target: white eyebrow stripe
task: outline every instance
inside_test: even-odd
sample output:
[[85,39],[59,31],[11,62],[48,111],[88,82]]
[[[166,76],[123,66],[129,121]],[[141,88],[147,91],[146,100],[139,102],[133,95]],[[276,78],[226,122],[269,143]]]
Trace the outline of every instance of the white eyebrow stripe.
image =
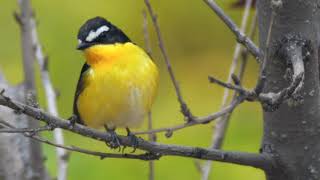
[[105,25],[100,27],[95,31],[93,31],[91,30],[86,38],[86,41],[90,42],[97,38],[100,34],[104,32],[109,31],[110,28],[107,26]]

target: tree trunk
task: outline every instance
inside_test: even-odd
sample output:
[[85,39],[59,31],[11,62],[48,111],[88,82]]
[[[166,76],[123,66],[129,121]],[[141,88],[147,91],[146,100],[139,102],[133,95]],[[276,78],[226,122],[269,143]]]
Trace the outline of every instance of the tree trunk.
[[[286,60],[277,55],[277,51],[286,38],[298,38],[309,44],[311,52],[310,57],[304,61],[305,69],[305,78],[304,85],[300,93],[302,97],[299,101],[290,100],[285,102],[274,112],[264,112],[264,132],[262,146],[263,153],[268,153],[273,155],[276,160],[276,167],[265,173],[268,180],[320,180],[320,112],[319,59],[320,19],[320,0],[282,0],[282,7],[274,10],[275,14],[271,37],[271,41],[267,60],[266,73],[267,80],[265,92],[276,92],[288,86],[290,81],[285,78],[285,73],[289,67]],[[271,0],[259,0],[257,5],[259,26],[260,46],[263,52],[266,52],[266,44],[268,31],[272,14]]]
[[[0,139],[0,179],[7,180],[15,179],[20,180],[45,180],[50,179],[45,167],[43,154],[41,144],[38,142],[25,137],[21,134],[1,134]],[[10,86],[5,80],[5,79],[0,73],[0,88],[6,90],[4,93],[22,102],[24,102],[32,106],[37,105],[36,100],[36,92],[34,71],[34,48],[32,43],[31,24],[32,11],[31,7],[30,0],[18,0],[20,9],[20,14],[16,13],[16,19],[20,26],[21,35],[22,58],[24,74],[24,80],[23,85],[15,87]],[[1,106],[0,111],[2,115],[0,120],[20,128],[35,128],[39,126],[39,122],[25,115],[17,115],[17,113]]]
[[[33,147],[32,149],[34,141],[25,137],[21,134],[8,134],[2,133],[0,137],[0,180],[13,180],[11,179],[19,180],[45,180],[50,179],[44,167],[44,158],[42,153],[36,155]],[[0,120],[20,128],[25,128],[31,122],[30,117],[23,115],[16,114],[14,111],[5,107],[0,107],[0,112],[1,116]],[[3,76],[0,73],[0,89],[5,89],[6,91],[4,93],[9,96],[13,97],[17,100],[23,102],[25,97],[24,89],[23,85],[14,87],[9,85],[5,80]],[[39,157],[35,162],[34,157]]]

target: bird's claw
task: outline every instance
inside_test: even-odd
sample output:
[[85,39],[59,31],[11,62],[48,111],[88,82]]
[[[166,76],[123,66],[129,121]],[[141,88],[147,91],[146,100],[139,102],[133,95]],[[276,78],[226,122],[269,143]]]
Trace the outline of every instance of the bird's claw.
[[121,150],[121,145],[120,140],[118,136],[114,130],[108,130],[110,129],[106,130],[110,133],[111,137],[111,141],[107,142],[106,141],[106,145],[112,149],[116,149],[119,148],[119,153]]
[[73,128],[77,121],[78,117],[76,115],[72,115],[72,116],[68,118],[69,122],[69,127],[72,128]]
[[139,140],[137,136],[132,133],[131,132],[128,128],[126,128],[127,132],[127,135],[129,138],[133,148],[133,151],[130,153],[134,153],[136,150],[139,144]]

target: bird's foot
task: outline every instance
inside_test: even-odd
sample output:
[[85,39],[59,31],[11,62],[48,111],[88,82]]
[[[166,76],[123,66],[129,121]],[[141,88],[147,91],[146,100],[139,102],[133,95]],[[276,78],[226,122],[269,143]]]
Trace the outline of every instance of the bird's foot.
[[134,150],[130,153],[134,153],[136,150],[139,144],[139,140],[137,136],[132,133],[131,132],[129,128],[126,128],[127,134],[127,135],[129,138],[131,142],[133,149]]
[[69,122],[69,127],[73,128],[77,121],[78,117],[76,115],[72,115],[72,116],[68,118]]
[[118,136],[115,131],[115,129],[109,129],[109,128],[105,126],[106,129],[109,134],[110,132],[111,137],[111,141],[107,142],[106,141],[106,145],[112,149],[117,149],[118,147],[120,152],[121,150],[121,145],[120,140]]

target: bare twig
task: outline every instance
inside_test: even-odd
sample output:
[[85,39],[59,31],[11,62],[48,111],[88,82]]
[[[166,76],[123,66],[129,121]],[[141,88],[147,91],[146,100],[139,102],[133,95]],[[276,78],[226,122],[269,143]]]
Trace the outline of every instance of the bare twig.
[[[249,101],[259,101],[264,107],[266,111],[273,111],[278,108],[278,106],[286,100],[293,97],[295,94],[295,92],[299,90],[299,87],[301,87],[301,82],[302,84],[304,79],[304,75],[305,74],[301,73],[293,77],[293,79],[289,86],[276,93],[272,92],[256,94],[254,90],[248,90],[240,86],[227,83],[222,82],[224,81],[219,80],[214,77],[209,77],[210,81],[228,89],[234,90],[241,94],[240,98],[241,97]],[[301,67],[301,65],[300,61],[295,63],[299,63],[298,67]],[[293,67],[294,69],[294,63],[293,65],[292,63]]]
[[24,83],[27,93],[34,93],[35,89],[34,70],[34,59],[32,45],[31,29],[31,25],[30,21],[32,14],[31,5],[29,0],[18,0],[18,3],[20,7],[20,14],[16,13],[15,12],[14,16],[17,22],[20,27],[21,33],[21,40],[23,60],[24,76]]
[[160,158],[156,155],[148,153],[140,154],[129,154],[125,153],[121,154],[109,153],[93,151],[85,149],[80,148],[75,146],[68,146],[57,144],[48,140],[45,139],[38,136],[30,136],[30,138],[34,139],[41,142],[58,148],[63,149],[70,151],[77,152],[84,154],[96,156],[100,157],[100,159],[111,158],[133,159],[143,160],[145,161],[156,160]]
[[[30,0],[17,0],[20,8],[20,14],[16,13],[15,16],[18,24],[20,28],[21,36],[21,41],[22,55],[24,74],[24,92],[25,102],[30,105],[36,105],[36,94],[34,62],[34,56],[32,42],[31,23],[32,11],[31,4]],[[27,140],[24,142],[25,146],[24,152],[28,155],[24,159],[24,169],[30,176],[25,178],[26,180],[31,179],[47,179],[50,177],[46,171],[43,160],[43,155],[40,143],[32,141]],[[39,126],[38,121],[31,121],[29,118],[25,121],[20,121],[18,126],[24,126],[30,128],[35,128]],[[25,122],[27,124],[22,124]]]
[[[32,40],[35,51],[35,56],[37,60],[40,67],[41,77],[43,87],[45,92],[48,111],[50,113],[55,116],[58,116],[58,113],[56,99],[56,93],[53,87],[50,76],[48,70],[47,59],[44,54],[42,50],[42,47],[39,40],[37,31],[35,17],[31,18],[31,26]],[[67,158],[63,158],[69,155],[67,153],[66,149],[58,148],[56,150],[58,164],[57,165],[58,169],[57,176],[57,180],[66,180],[67,178],[67,171],[68,165]],[[55,129],[54,132],[54,141],[58,144],[64,145],[64,140],[63,133],[61,129]]]
[[229,106],[226,107],[218,112],[211,114],[207,116],[201,117],[194,117],[194,120],[180,125],[178,125],[171,127],[155,129],[147,131],[137,132],[133,133],[137,135],[142,134],[153,134],[162,132],[166,132],[166,136],[169,137],[171,137],[173,132],[176,131],[189,127],[202,124],[206,124],[220,117],[221,116],[226,114],[230,112],[240,104],[242,103],[245,97],[243,96],[239,96],[238,98],[231,102]]
[[[250,166],[263,169],[270,169],[273,165],[273,158],[266,154],[261,154],[238,152],[224,151],[184,146],[161,144],[159,143],[146,141],[141,138],[137,138],[137,143],[132,143],[131,137],[123,136],[119,135],[118,137],[120,142],[123,146],[127,146],[131,147],[136,146],[136,148],[140,149],[159,156],[177,156],[201,159],[208,160],[213,160],[223,162],[233,163]],[[14,110],[35,118],[36,119],[45,122],[50,125],[54,125],[54,127],[60,128],[94,139],[104,142],[109,142],[113,139],[111,134],[107,132],[103,132],[99,131],[77,124],[73,126],[66,120],[64,120],[43,111],[43,110],[15,101],[10,98],[6,96],[2,92],[0,95],[0,105],[8,107]]]
[[144,41],[147,53],[150,55],[148,56],[152,56],[152,49],[151,45],[150,34],[148,30],[148,26],[147,13],[144,9],[142,12],[143,18],[143,29]]
[[[287,48],[282,52],[282,56],[285,56],[288,61],[292,61],[295,58],[300,59],[297,61],[291,62],[292,67],[294,74],[291,82],[289,86],[276,93],[274,92],[270,92],[262,93],[266,82],[266,67],[268,56],[270,56],[269,52],[269,48],[271,40],[273,24],[274,24],[274,19],[276,15],[276,8],[280,8],[282,6],[281,1],[277,1],[273,2],[272,0],[273,10],[270,22],[266,43],[266,52],[264,53],[264,57],[263,61],[261,65],[260,73],[257,84],[254,90],[249,91],[237,85],[233,85],[229,83],[225,83],[213,77],[210,77],[210,81],[218,84],[219,85],[229,89],[235,90],[240,93],[246,95],[247,100],[253,101],[253,100],[261,102],[263,106],[266,111],[273,111],[277,109],[281,103],[290,98],[295,98],[294,95],[301,89],[304,78],[304,70],[303,57],[300,57],[302,53],[307,47],[307,42],[300,40],[295,37],[289,40],[291,46],[297,47],[301,47],[297,49],[300,51],[300,55],[296,52],[292,53],[292,49],[290,52]],[[299,57],[294,57],[291,54]]]
[[261,60],[259,60],[262,56],[262,55],[259,48],[253,43],[253,41],[244,34],[241,31],[237,26],[224,12],[217,4],[214,0],[204,0],[207,5],[212,9],[227,26],[235,35],[237,39],[238,42],[244,45],[255,58],[259,61]]
[[149,0],[144,0],[144,1],[149,13],[152,20],[153,25],[157,34],[158,44],[165,61],[169,74],[174,86],[177,97],[181,107],[181,111],[185,117],[187,121],[192,121],[193,119],[192,113],[191,112],[184,99],[183,99],[179,84],[175,77],[170,61],[166,48],[165,48],[163,39],[161,33],[157,18],[157,16],[154,11],[151,5]]
[[[144,40],[148,55],[152,57],[152,50],[151,46],[150,35],[148,29],[147,13],[144,9],[142,13],[143,15],[143,28]],[[149,180],[154,180],[155,176],[155,174],[154,161],[149,161]],[[150,130],[153,128],[152,119],[152,115],[151,110],[148,114],[148,130]],[[155,140],[155,134],[149,134],[148,140],[152,142],[156,141]]]
[[[220,117],[216,122],[213,132],[212,137],[212,143],[209,148],[216,149],[221,149],[222,142],[224,138],[228,124],[229,120],[230,119],[225,117],[230,117],[230,116],[232,112]],[[236,68],[239,63],[238,62],[241,55],[242,48],[241,44],[237,43],[234,52],[234,54],[231,66],[229,72],[227,83],[231,83],[232,81],[232,75],[236,73]],[[242,19],[240,30],[241,33],[244,33],[246,29],[251,7],[252,1],[253,0],[246,0],[245,7]],[[211,161],[207,161],[202,168],[202,180],[208,180],[210,173],[211,168],[212,166],[212,162]],[[224,108],[227,104],[228,98],[230,93],[230,89],[226,89],[225,88],[224,93],[222,100],[221,108]],[[246,66],[242,64],[246,64],[245,60],[244,59],[241,63],[240,68],[244,68],[239,70],[241,71],[239,72],[243,72],[245,67]],[[237,78],[241,81],[243,76],[242,75]],[[234,92],[234,97],[236,97],[235,94]],[[255,22],[255,19],[252,21]]]
[[274,22],[275,15],[276,15],[274,11],[272,11],[269,28],[268,27],[268,31],[266,43],[266,52],[264,54],[263,60],[260,69],[260,73],[257,84],[255,88],[255,90],[256,94],[260,94],[263,90],[266,82],[266,69],[267,59],[269,55],[270,44],[272,31]]
[[[154,168],[155,164],[154,161],[149,161],[149,180],[154,180],[155,178],[155,166]],[[152,114],[150,111],[148,114],[148,130],[152,130],[153,126],[152,121]],[[151,142],[155,142],[156,138],[155,139],[156,135],[154,134],[149,134],[148,140]]]
[[[45,127],[33,128],[35,129],[29,128],[13,128],[15,129],[9,128],[2,128],[0,129],[0,133],[24,133],[28,132],[29,133],[35,133],[33,134],[44,131],[48,131],[52,130],[52,127],[48,126],[43,126]],[[2,124],[1,121],[0,123]]]
[[204,165],[203,167],[200,161],[201,160],[194,160],[194,164],[197,171],[202,175],[204,172],[204,168],[203,170]]
[[208,78],[211,83],[217,84],[223,87],[224,87],[229,90],[234,90],[242,94],[248,94],[249,91],[244,89],[244,88],[238,85],[234,85],[230,83],[232,82],[224,82],[212,76],[209,76]]
[[[75,146],[67,146],[55,143],[34,134],[36,132],[50,130],[51,127],[46,126],[42,128],[36,129],[25,129],[17,128],[7,123],[4,125],[8,128],[6,128],[7,132],[1,131],[0,132],[1,133],[21,133],[25,136],[40,142],[43,143],[53,146],[57,148],[75,152],[78,152],[84,154],[96,156],[100,157],[100,159],[111,158],[135,159],[144,160],[146,161],[158,159],[159,157],[153,154],[148,153],[136,155],[137,154],[119,154],[100,152],[83,149]],[[64,158],[68,159],[68,152]],[[0,129],[0,130],[4,130],[2,129]]]

